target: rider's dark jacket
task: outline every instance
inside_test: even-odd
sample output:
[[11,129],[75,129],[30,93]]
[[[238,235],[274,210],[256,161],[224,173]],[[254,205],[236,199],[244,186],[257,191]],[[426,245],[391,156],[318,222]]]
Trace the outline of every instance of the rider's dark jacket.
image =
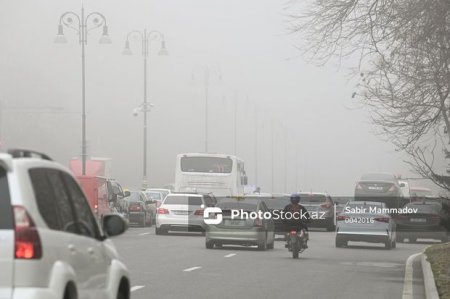
[[[285,232],[289,232],[292,229],[303,229],[301,228],[307,229],[307,225],[310,221],[310,216],[306,208],[300,204],[296,205],[295,205],[291,203],[285,207],[283,211],[285,216],[283,219],[283,221]],[[287,219],[291,217],[289,216],[295,216],[291,218],[293,219]],[[299,219],[295,219],[296,216]],[[288,214],[291,213],[293,214]]]

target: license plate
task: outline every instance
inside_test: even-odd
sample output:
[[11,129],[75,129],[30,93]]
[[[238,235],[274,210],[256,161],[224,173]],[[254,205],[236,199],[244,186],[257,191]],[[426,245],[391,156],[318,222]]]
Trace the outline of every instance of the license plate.
[[410,221],[411,222],[419,223],[423,223],[427,221],[426,220],[425,218],[411,218]]
[[189,211],[173,211],[175,215],[189,215]]
[[245,226],[246,222],[241,220],[227,220],[224,222],[228,225],[233,226]]
[[369,186],[368,188],[369,190],[373,190],[380,191],[384,189],[381,187]]

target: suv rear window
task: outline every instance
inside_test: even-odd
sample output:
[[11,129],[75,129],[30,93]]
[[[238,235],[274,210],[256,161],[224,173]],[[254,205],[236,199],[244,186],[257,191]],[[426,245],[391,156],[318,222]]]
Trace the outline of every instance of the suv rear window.
[[0,167],[0,229],[13,229],[14,225],[13,224],[13,216],[10,198],[9,185],[8,186],[7,174],[6,170]]
[[327,198],[325,195],[309,194],[302,194],[301,197],[300,203],[305,202],[310,202],[315,203],[324,202],[328,199]]
[[179,205],[201,205],[203,204],[202,199],[201,197],[195,196],[172,196],[168,195],[165,200],[164,203],[164,204]]

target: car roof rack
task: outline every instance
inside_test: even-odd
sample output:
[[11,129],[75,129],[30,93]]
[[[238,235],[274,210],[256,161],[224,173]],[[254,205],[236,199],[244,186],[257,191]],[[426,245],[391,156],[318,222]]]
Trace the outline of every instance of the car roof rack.
[[14,158],[29,158],[38,157],[45,160],[52,161],[53,161],[48,155],[35,151],[31,150],[21,149],[12,149],[8,150],[8,154],[9,154]]

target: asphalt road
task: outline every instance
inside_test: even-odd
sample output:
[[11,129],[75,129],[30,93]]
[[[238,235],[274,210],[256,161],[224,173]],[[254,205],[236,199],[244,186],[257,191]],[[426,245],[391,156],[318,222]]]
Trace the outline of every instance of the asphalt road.
[[[425,243],[418,244],[400,243],[395,250],[385,250],[382,244],[358,243],[349,243],[349,248],[334,248],[334,233],[313,230],[310,234],[309,249],[302,253],[299,260],[293,260],[284,245],[284,241],[276,241],[275,249],[262,252],[253,247],[224,246],[223,249],[205,250],[204,239],[200,234],[182,234],[159,236],[154,235],[154,228],[136,228],[132,227],[123,235],[113,239],[124,261],[131,271],[132,287],[132,298],[293,298],[401,298],[404,286],[405,264],[408,257],[423,250],[429,244]],[[413,298],[424,298],[423,284],[420,264],[417,259],[413,264]]]

